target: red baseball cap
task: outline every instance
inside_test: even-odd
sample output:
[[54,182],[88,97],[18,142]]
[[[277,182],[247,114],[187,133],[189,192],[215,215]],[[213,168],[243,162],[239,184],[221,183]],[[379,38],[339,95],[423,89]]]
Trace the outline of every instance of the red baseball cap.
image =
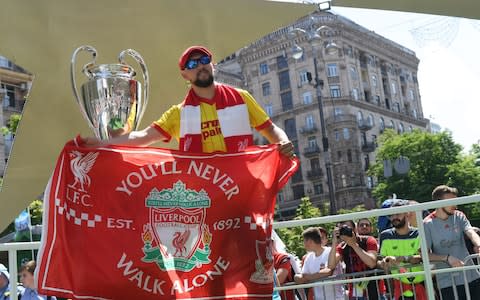
[[206,55],[210,57],[210,59],[212,58],[212,54],[206,47],[200,46],[191,46],[183,52],[179,59],[179,68],[182,70],[186,69],[185,68],[185,64],[192,54],[197,53],[201,53]]

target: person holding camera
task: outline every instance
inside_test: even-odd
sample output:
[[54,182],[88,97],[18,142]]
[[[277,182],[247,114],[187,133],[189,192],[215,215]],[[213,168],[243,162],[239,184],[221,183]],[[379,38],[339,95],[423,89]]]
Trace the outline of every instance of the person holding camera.
[[[337,264],[342,261],[346,264],[346,274],[366,271],[375,269],[376,265],[378,247],[376,239],[371,236],[364,236],[355,234],[355,223],[350,220],[338,224],[334,229],[332,236],[332,247],[337,251],[331,251],[329,256],[328,265],[328,269],[334,269]],[[380,294],[375,281],[366,281],[349,285],[348,292],[349,299],[361,300],[372,299],[380,299]]]

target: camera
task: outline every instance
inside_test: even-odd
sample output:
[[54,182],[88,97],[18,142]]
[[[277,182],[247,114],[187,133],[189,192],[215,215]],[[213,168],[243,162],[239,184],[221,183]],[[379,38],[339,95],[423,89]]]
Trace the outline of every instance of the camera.
[[351,228],[347,226],[342,226],[339,230],[339,235],[345,235],[343,236],[353,237],[353,232],[352,228]]

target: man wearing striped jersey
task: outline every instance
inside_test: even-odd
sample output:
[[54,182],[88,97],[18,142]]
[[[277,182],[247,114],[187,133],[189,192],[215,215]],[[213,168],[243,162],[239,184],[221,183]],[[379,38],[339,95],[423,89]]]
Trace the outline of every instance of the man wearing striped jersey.
[[167,142],[174,138],[179,141],[179,149],[188,152],[201,152],[205,153],[222,152],[238,152],[253,144],[253,135],[251,130],[252,126],[271,143],[277,144],[280,152],[289,157],[294,157],[294,147],[285,132],[271,121],[269,117],[254,99],[247,91],[215,82],[213,75],[212,53],[206,48],[202,46],[192,46],[185,50],[179,60],[179,66],[182,77],[190,83],[191,87],[184,99],[181,103],[173,106],[156,121],[144,130],[131,132],[111,139],[107,141],[101,141],[91,137],[83,139],[87,145],[98,146],[105,144],[116,144],[142,146],[147,146],[160,140]]

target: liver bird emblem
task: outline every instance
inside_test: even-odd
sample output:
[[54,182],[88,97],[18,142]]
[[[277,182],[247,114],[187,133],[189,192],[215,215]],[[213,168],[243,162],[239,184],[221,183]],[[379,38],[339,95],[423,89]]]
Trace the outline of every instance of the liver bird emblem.
[[70,163],[71,170],[75,178],[73,184],[67,185],[72,188],[77,189],[85,193],[85,187],[89,187],[91,183],[91,179],[88,175],[88,173],[92,168],[99,153],[97,152],[90,152],[84,156],[81,152],[75,150],[70,152],[70,156],[71,160]]
[[183,233],[179,232],[175,232],[173,238],[172,243],[176,250],[174,254],[175,257],[184,257],[185,255],[186,249],[185,245],[190,235],[190,230],[187,228]]

